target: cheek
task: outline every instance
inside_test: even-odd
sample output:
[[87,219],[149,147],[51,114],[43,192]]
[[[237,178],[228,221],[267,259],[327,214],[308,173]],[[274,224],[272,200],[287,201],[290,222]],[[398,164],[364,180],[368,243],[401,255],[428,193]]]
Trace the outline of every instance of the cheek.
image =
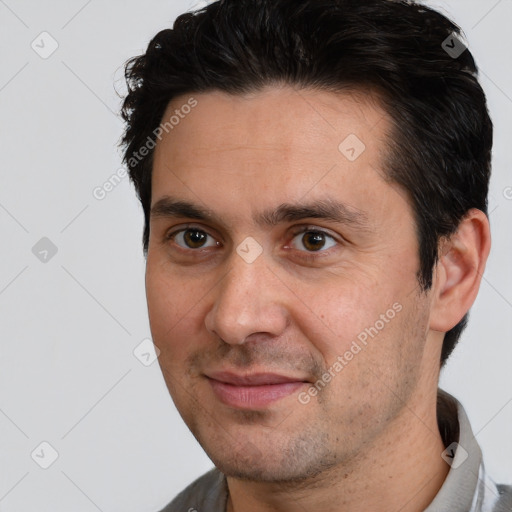
[[[310,348],[323,363],[329,382],[329,394],[337,400],[347,400],[351,397],[358,397],[361,402],[373,403],[372,395],[384,400],[385,389],[396,387],[390,381],[400,365],[410,366],[418,361],[418,354],[404,354],[404,343],[412,333],[409,332],[416,322],[415,314],[407,310],[406,304],[411,301],[411,297],[405,297],[400,286],[380,278],[379,283],[369,277],[365,280],[361,274],[356,283],[340,278],[322,286],[301,287],[300,294],[303,302],[309,306],[302,311],[295,311],[293,315],[299,329],[308,341]],[[366,393],[368,389],[373,389],[371,394]]]
[[154,342],[160,351],[159,361],[167,368],[174,366],[184,367],[181,363],[194,348],[194,342],[202,337],[197,335],[198,328],[198,315],[202,306],[201,298],[204,294],[204,285],[199,285],[201,290],[194,286],[195,281],[185,281],[177,276],[161,271],[148,259],[146,274],[146,292],[148,311],[151,331]]
[[376,287],[365,287],[361,282],[354,284],[342,279],[333,280],[329,283],[317,284],[299,286],[297,294],[301,299],[301,307],[291,313],[300,329],[311,344],[323,357],[325,364],[330,365],[339,355],[343,355],[359,337],[364,338],[365,329],[374,325],[379,319],[379,315],[386,312],[392,305],[389,297],[379,295]]

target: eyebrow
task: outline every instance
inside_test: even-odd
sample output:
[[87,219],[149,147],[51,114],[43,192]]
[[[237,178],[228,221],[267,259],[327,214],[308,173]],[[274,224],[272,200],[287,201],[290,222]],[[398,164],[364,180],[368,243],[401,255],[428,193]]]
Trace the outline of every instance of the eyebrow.
[[[260,226],[267,226],[272,227],[284,222],[292,222],[307,219],[318,219],[327,220],[365,230],[369,230],[369,222],[366,214],[360,210],[328,197],[314,202],[296,204],[286,203],[279,205],[275,210],[269,209],[253,215],[254,222]],[[150,214],[151,218],[189,218],[204,221],[214,221],[223,226],[224,222],[211,211],[193,203],[168,196],[164,196],[152,206]]]

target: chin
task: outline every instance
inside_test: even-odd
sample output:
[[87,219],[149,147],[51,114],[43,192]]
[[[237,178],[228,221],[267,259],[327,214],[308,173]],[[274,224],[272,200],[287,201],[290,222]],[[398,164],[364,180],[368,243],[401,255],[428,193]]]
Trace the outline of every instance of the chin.
[[337,462],[333,455],[327,451],[326,445],[308,436],[292,438],[288,437],[286,441],[277,438],[270,445],[267,438],[264,446],[249,441],[236,443],[226,446],[219,443],[200,443],[217,468],[228,477],[246,481],[273,483],[299,483],[312,479],[335,466]]
[[323,463],[319,464],[314,462],[310,465],[303,467],[299,467],[292,465],[287,461],[278,467],[275,463],[270,465],[265,463],[265,460],[261,460],[258,465],[250,466],[236,462],[227,462],[219,460],[216,461],[212,459],[219,470],[228,477],[234,478],[239,480],[266,483],[273,483],[282,485],[287,484],[298,484],[310,481],[333,467],[333,463],[329,464]]

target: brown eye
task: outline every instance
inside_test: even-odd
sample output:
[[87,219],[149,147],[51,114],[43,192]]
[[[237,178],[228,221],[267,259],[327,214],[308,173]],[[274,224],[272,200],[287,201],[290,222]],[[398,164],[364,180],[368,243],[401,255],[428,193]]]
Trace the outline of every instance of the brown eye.
[[303,244],[308,250],[315,251],[322,249],[325,244],[325,236],[320,233],[310,232],[306,232],[302,238]]
[[[189,228],[178,231],[170,236],[169,238],[173,239],[179,246],[185,249],[199,249],[209,247],[213,247],[219,244],[209,235],[209,234],[201,230],[194,228]],[[209,236],[212,240],[209,245],[205,245],[207,242]]]
[[331,248],[337,244],[336,240],[330,235],[322,231],[314,230],[303,230],[295,235],[294,241],[298,239],[299,243],[295,242],[294,245],[302,245],[307,252],[317,252]]

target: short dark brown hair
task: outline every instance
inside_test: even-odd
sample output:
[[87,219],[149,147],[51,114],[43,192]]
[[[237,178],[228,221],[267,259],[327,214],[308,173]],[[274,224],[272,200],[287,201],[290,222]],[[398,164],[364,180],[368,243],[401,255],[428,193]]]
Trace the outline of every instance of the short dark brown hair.
[[[152,150],[143,158],[133,158],[134,154],[149,141],[155,141],[155,132],[170,101],[180,95],[218,90],[233,94],[251,92],[276,83],[335,91],[351,89],[371,90],[377,94],[393,123],[393,135],[389,141],[389,155],[385,171],[388,179],[402,186],[413,204],[420,250],[420,267],[417,277],[423,291],[432,287],[433,270],[438,259],[439,240],[453,234],[468,211],[475,207],[487,214],[487,199],[490,175],[493,126],[487,110],[485,95],[477,79],[477,70],[473,57],[462,41],[460,28],[439,12],[413,1],[370,0],[219,0],[194,13],[186,13],[178,17],[172,29],[161,30],[149,43],[146,53],[128,61],[125,70],[128,92],[121,111],[127,127],[123,137],[124,159],[142,205],[145,218],[143,245],[146,255],[149,241],[149,217],[151,200]],[[467,322],[468,314],[445,335],[440,364],[446,362]]]

